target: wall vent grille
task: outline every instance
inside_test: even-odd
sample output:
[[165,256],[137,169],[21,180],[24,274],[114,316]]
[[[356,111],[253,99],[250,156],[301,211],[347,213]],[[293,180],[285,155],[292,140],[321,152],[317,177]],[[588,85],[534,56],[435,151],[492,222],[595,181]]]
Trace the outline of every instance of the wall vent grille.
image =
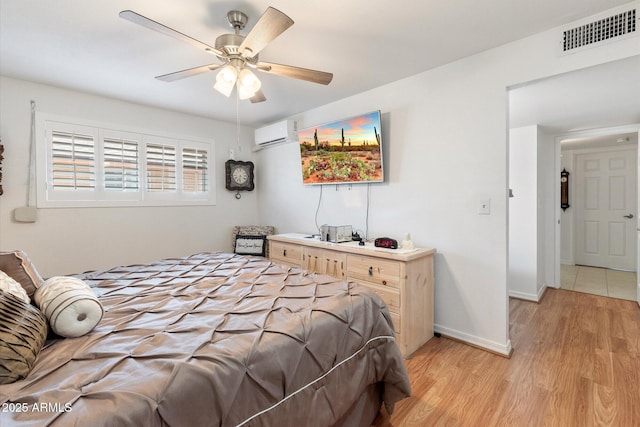
[[589,45],[636,32],[636,9],[632,9],[627,11],[570,29],[563,32],[563,52],[565,52]]

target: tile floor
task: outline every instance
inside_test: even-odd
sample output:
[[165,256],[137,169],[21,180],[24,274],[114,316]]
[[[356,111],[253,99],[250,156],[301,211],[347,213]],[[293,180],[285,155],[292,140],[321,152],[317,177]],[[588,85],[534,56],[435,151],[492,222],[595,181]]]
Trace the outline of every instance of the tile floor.
[[564,289],[616,298],[636,301],[637,283],[636,273],[602,268],[572,265],[561,265],[561,289]]

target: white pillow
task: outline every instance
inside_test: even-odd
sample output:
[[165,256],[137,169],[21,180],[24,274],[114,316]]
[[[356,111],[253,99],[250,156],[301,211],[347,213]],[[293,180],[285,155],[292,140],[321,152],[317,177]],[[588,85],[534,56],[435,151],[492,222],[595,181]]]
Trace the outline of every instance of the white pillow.
[[57,334],[64,337],[77,337],[87,334],[99,323],[103,315],[103,307],[89,286],[78,278],[62,276],[55,276],[48,279],[39,287],[34,295],[35,302],[47,318],[52,329]]
[[4,291],[12,294],[22,300],[29,305],[30,299],[25,289],[15,280],[6,274],[4,271],[0,270],[0,288]]

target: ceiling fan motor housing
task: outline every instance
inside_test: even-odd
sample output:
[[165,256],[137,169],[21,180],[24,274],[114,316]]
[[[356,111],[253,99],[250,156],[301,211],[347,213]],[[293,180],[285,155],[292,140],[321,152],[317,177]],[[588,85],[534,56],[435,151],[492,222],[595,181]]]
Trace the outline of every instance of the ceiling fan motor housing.
[[228,21],[231,26],[236,32],[243,29],[248,21],[248,16],[244,13],[240,11],[236,10],[232,10],[227,13],[227,17]]
[[217,37],[215,41],[215,48],[225,53],[227,56],[218,56],[219,59],[226,62],[231,62],[235,59],[241,60],[243,63],[248,62],[254,65],[258,60],[258,54],[251,57],[244,57],[241,53],[239,48],[246,37],[238,34],[224,34]]
[[224,34],[217,37],[215,41],[215,48],[224,52],[230,55],[240,55],[239,48],[243,41],[245,37],[237,34]]

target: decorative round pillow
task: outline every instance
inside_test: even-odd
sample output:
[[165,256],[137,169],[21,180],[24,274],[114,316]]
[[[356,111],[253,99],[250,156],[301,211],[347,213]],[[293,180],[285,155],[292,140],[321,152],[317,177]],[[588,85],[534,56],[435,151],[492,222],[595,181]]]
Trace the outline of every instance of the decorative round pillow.
[[37,308],[13,295],[0,289],[0,384],[8,384],[25,378],[31,370],[38,354],[43,347],[47,334],[47,322],[45,317]]
[[91,331],[100,321],[103,315],[103,307],[89,286],[78,278],[62,276],[55,276],[48,279],[39,287],[34,295],[34,300],[49,321],[50,326],[55,333],[64,337],[79,337]]

